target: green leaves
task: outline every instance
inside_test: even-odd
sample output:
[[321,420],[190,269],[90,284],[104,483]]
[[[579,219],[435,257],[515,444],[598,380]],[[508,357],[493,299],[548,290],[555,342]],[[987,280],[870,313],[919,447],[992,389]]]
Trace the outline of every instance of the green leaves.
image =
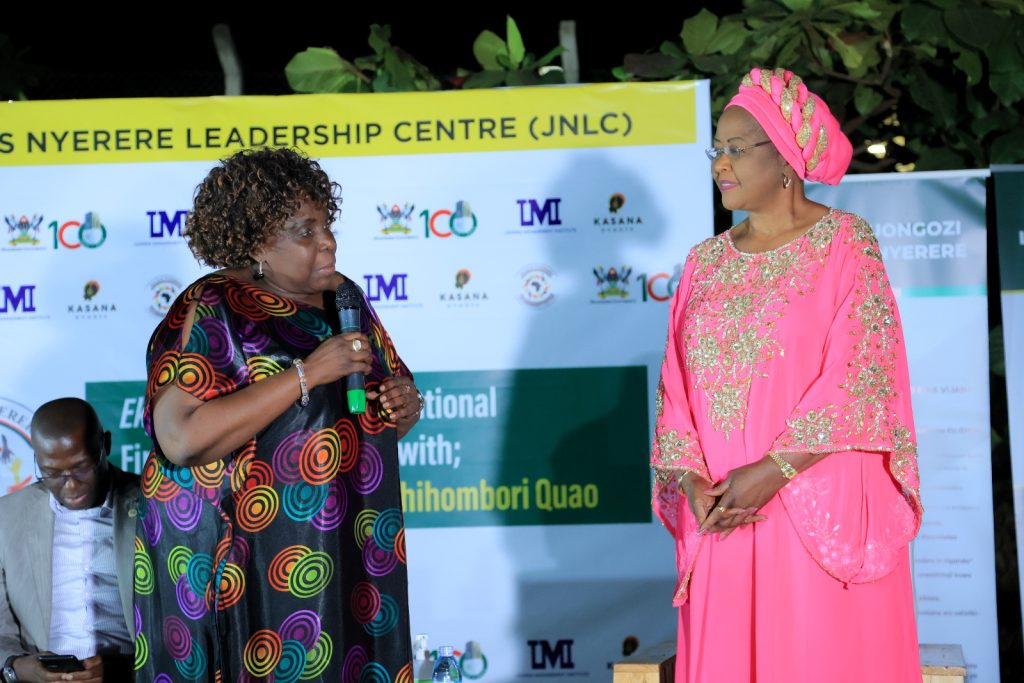
[[1001,33],[1003,27],[1000,18],[993,11],[967,3],[945,10],[943,14],[946,25],[951,33],[958,39],[967,45],[974,48],[983,49],[989,44],[993,36]]
[[714,54],[732,55],[739,51],[751,33],[745,26],[741,18],[728,18],[720,22],[718,16],[703,8],[697,15],[685,20],[681,34],[682,44],[688,54],[700,56]]
[[485,70],[498,71],[503,69],[502,65],[498,63],[498,55],[504,56],[507,61],[508,55],[508,49],[504,40],[489,30],[485,30],[475,40],[473,46],[473,53],[478,62]]
[[862,115],[870,114],[883,100],[883,96],[878,90],[862,84],[858,84],[855,89],[854,100],[855,107],[858,113]]
[[711,77],[713,116],[719,115],[742,74],[752,65],[793,67],[810,88],[825,98],[857,148],[863,149],[867,140],[904,139],[907,145],[889,145],[890,156],[880,161],[867,155],[855,158],[853,169],[878,170],[914,161],[918,170],[987,165],[993,159],[1019,159],[1024,152],[1020,121],[1024,120],[1024,14],[1021,0],[938,0],[895,2],[887,0],[744,0],[742,12],[720,17],[704,8],[684,21],[679,41],[663,43],[657,54],[627,55],[619,77],[663,79]]
[[924,41],[931,42],[946,33],[946,29],[942,12],[930,6],[918,3],[911,3],[903,12],[901,16],[901,27],[905,37],[909,42]]
[[285,74],[290,86],[297,92],[310,93],[330,93],[355,92],[358,88],[359,78],[356,74],[360,72],[355,66],[343,59],[332,48],[309,48],[291,58],[285,69]]
[[440,83],[427,68],[403,50],[391,44],[391,26],[374,24],[370,28],[368,43],[375,54],[356,58],[350,63],[331,48],[310,48],[294,56],[285,67],[285,74],[290,86],[297,92],[314,93],[328,93],[414,91],[440,90]]
[[539,59],[526,50],[524,41],[516,23],[511,16],[507,16],[506,25],[506,40],[491,31],[485,29],[475,40],[473,46],[474,56],[484,71],[473,73],[461,84],[465,88],[534,85],[565,82],[560,69],[546,70],[543,76],[540,71],[543,67],[547,67],[565,50],[561,46],[555,47]]
[[707,54],[712,44],[718,25],[718,17],[706,9],[701,9],[697,15],[685,20],[681,35],[684,47],[690,54],[701,55]]

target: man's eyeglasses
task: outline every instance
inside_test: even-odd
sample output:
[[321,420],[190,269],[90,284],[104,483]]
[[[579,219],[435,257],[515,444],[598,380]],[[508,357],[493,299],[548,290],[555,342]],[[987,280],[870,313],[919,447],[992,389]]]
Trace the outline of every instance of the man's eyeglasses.
[[48,486],[53,487],[61,487],[66,483],[68,479],[74,479],[79,482],[84,482],[94,475],[98,467],[98,463],[93,463],[80,466],[74,469],[55,474],[46,474],[40,473],[38,479]]
[[763,145],[770,144],[772,140],[767,140],[744,147],[737,147],[733,145],[728,145],[721,147],[714,147],[706,149],[705,152],[709,159],[713,162],[725,154],[731,160],[738,158],[746,151]]

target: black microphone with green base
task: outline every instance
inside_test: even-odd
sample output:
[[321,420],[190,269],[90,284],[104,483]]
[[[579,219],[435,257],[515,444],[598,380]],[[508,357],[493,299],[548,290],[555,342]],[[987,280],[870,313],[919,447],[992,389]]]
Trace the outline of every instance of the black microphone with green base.
[[[336,305],[339,316],[341,330],[342,334],[350,332],[361,332],[360,319],[362,296],[355,284],[351,280],[347,280],[336,289]],[[365,379],[363,373],[353,373],[345,377],[346,391],[349,411],[352,415],[365,413],[366,407]]]

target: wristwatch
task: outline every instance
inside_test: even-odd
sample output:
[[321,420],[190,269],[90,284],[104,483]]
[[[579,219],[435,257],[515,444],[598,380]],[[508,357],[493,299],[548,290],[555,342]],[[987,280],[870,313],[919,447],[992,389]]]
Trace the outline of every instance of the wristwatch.
[[17,683],[17,676],[13,666],[13,661],[21,655],[12,655],[8,657],[0,671],[0,676],[2,676],[3,683]]

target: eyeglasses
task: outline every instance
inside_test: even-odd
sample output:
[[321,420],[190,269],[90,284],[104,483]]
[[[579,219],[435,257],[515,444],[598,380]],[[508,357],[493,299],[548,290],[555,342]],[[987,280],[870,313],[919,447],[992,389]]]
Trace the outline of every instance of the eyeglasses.
[[714,147],[706,149],[705,152],[710,161],[714,162],[723,155],[728,156],[730,160],[738,158],[746,151],[763,145],[770,144],[772,140],[768,140],[750,145],[742,148],[731,145],[727,145],[723,147]]
[[80,466],[72,470],[65,471],[57,474],[47,475],[39,474],[38,479],[48,486],[58,488],[64,486],[68,479],[74,479],[79,482],[84,482],[94,475],[98,468],[98,463],[93,463]]

